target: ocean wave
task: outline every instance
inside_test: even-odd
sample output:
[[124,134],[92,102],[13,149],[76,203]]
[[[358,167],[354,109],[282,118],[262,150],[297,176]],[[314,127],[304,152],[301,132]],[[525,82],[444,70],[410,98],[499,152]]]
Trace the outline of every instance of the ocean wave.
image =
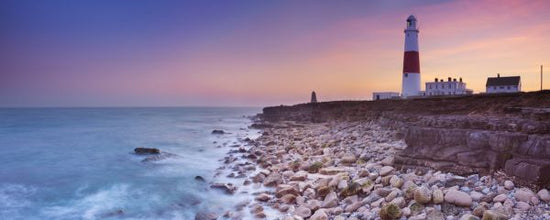
[[117,184],[107,189],[100,190],[95,193],[87,195],[77,200],[71,201],[66,205],[60,206],[45,207],[42,211],[43,215],[49,218],[62,219],[94,219],[107,217],[111,215],[115,215],[123,212],[127,204],[131,201],[131,197],[136,194],[142,194],[142,192],[135,190],[129,191],[130,186],[126,184]]

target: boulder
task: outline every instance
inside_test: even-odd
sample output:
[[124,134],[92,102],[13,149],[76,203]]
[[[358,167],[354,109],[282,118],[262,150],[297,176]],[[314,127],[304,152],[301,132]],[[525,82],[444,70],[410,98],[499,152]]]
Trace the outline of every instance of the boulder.
[[288,194],[292,194],[296,196],[300,195],[300,193],[297,187],[291,185],[281,184],[276,187],[276,192],[275,194],[277,198],[279,198],[283,196]]
[[322,207],[325,208],[332,208],[337,206],[338,204],[338,198],[336,193],[334,192],[330,192],[332,193],[327,194],[322,204]]
[[391,203],[390,203],[381,208],[379,212],[379,214],[380,218],[383,220],[394,220],[399,219],[402,215],[401,209],[396,205]]
[[432,195],[431,190],[424,186],[417,188],[414,193],[414,200],[422,204],[425,204],[430,202],[432,198]]
[[443,191],[439,189],[435,189],[432,194],[433,203],[438,204],[443,203],[444,199],[444,195]]
[[226,194],[234,194],[237,189],[237,187],[230,183],[213,183],[210,187],[212,188],[224,190]]
[[500,194],[498,195],[493,198],[493,202],[501,202],[501,203],[505,201],[507,199],[507,195],[505,194]]
[[298,171],[298,172],[294,174],[294,175],[290,177],[290,181],[305,181],[307,179],[308,173],[305,171]]
[[278,173],[276,172],[272,172],[271,174],[266,177],[263,181],[263,185],[266,186],[270,187],[275,186],[283,182],[282,176]]
[[546,201],[544,202],[550,203],[550,193],[547,189],[543,189],[541,190],[537,193],[537,194],[541,200]]
[[531,198],[535,196],[535,193],[530,190],[531,189],[526,188],[522,188],[515,191],[514,196],[518,201],[528,202],[526,203],[530,202]]
[[309,219],[312,220],[328,220],[328,216],[324,210],[322,209],[317,210]]
[[259,195],[255,197],[255,200],[259,201],[264,202],[268,201],[270,198],[270,196],[269,195],[265,193],[263,193],[259,194]]
[[139,148],[135,148],[134,151],[137,154],[143,155],[150,154],[160,154],[160,150],[156,148],[151,148],[137,147]]
[[507,179],[504,183],[504,188],[508,190],[510,190],[514,189],[514,183],[512,181],[508,180]]
[[492,210],[486,210],[483,214],[482,220],[508,220],[508,216],[500,212]]
[[449,190],[445,195],[444,200],[449,203],[454,204],[458,206],[469,207],[471,206],[473,201],[469,194],[468,194],[464,192],[453,190]]
[[295,209],[295,212],[294,210],[293,214],[303,218],[306,218],[312,215],[311,210],[303,205]]
[[221,130],[218,130],[216,129],[214,130],[210,133],[220,135],[225,134],[225,131]]
[[389,166],[385,166],[380,169],[380,174],[381,176],[385,176],[391,173],[394,169],[393,167]]

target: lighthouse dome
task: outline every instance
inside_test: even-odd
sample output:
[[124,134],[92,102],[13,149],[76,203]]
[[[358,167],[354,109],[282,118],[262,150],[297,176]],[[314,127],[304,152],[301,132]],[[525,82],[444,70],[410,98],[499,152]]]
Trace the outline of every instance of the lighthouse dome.
[[416,19],[414,15],[410,15],[407,19],[407,21],[414,21],[412,20],[416,21]]

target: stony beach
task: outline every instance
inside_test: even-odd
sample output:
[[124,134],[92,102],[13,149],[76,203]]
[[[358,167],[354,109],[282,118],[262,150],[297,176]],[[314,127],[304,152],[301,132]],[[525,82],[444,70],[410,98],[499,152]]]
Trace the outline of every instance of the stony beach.
[[[236,205],[234,210],[229,210],[219,217],[231,219],[245,219],[249,217],[260,219],[415,219],[550,219],[550,192],[546,189],[537,189],[519,186],[511,178],[500,172],[485,176],[477,174],[465,176],[433,170],[397,169],[393,163],[394,155],[406,147],[404,141],[398,138],[395,131],[383,127],[374,122],[349,122],[303,123],[288,121],[274,123],[260,123],[262,135],[255,140],[247,139],[242,140],[243,145],[235,145],[224,160],[224,165],[217,174],[241,180],[243,184],[227,185],[213,182],[212,187],[225,189],[225,193],[243,193],[251,195],[251,199]],[[198,219],[217,218],[215,213],[197,216]]]
[[327,219],[443,219],[447,220],[500,219],[550,219],[550,96],[550,92],[530,93],[402,100],[369,101],[342,101],[268,107],[255,117],[249,131],[258,135],[239,138],[235,143],[224,143],[230,150],[210,183],[210,187],[235,196],[245,196],[248,200],[239,200],[233,209],[220,213],[199,213],[198,219]]

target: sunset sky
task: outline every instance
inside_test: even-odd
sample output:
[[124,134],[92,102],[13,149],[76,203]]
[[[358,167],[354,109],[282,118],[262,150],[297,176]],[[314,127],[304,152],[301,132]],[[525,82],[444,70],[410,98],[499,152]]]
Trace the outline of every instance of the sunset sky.
[[311,91],[316,90],[319,101],[340,100],[370,100],[373,91],[401,91],[405,19],[412,13],[417,17],[420,31],[419,40],[422,84],[435,78],[461,77],[474,92],[485,92],[486,77],[500,75],[520,75],[524,92],[540,89],[540,64],[544,65],[546,70],[544,87],[550,90],[550,1],[434,1],[218,1],[107,1],[1,0],[0,5],[0,106],[259,106],[302,103],[308,101]]

